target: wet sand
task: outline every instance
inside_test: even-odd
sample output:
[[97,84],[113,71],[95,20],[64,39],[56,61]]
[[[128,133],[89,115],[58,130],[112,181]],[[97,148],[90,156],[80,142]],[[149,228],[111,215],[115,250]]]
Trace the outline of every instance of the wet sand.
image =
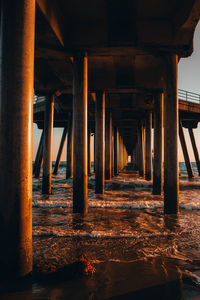
[[[200,250],[200,195],[199,190],[200,182],[199,178],[189,181],[183,177],[180,188],[180,201],[181,211],[179,216],[163,216],[163,197],[151,195],[152,183],[137,178],[133,171],[125,171],[111,181],[106,183],[106,190],[105,195],[95,195],[93,190],[94,184],[94,176],[89,179],[89,214],[85,217],[73,214],[71,201],[72,193],[71,180],[66,181],[62,175],[53,178],[53,194],[47,197],[40,194],[40,182],[34,180],[33,211],[33,241],[34,269],[38,264],[54,266],[55,271],[65,270],[58,278],[44,280],[38,279],[34,274],[33,281],[13,283],[7,286],[1,284],[1,290],[0,299],[146,299],[150,297],[154,299],[196,299],[200,298],[200,280],[199,276],[200,262],[199,256]],[[97,268],[93,277],[73,278],[65,268],[79,260],[83,255]]]

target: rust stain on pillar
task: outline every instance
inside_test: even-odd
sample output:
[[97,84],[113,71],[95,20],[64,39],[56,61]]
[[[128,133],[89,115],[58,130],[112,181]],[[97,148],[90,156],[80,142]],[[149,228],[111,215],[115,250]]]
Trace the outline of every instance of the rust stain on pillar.
[[95,142],[95,192],[99,194],[103,194],[104,193],[105,177],[105,93],[99,90],[96,94],[96,116],[95,131],[96,135]]
[[1,106],[0,123],[0,169],[3,170],[3,176],[0,176],[0,189],[1,193],[0,210],[0,226],[1,236],[0,259],[0,275],[5,279],[6,276],[13,277],[18,277],[26,275],[32,271],[32,130],[34,61],[35,18],[35,0],[21,0],[17,1],[3,0],[1,2],[1,75],[0,108]]
[[73,211],[79,213],[88,213],[88,178],[87,147],[87,134],[88,128],[87,124],[88,116],[88,75],[87,58],[86,54],[81,52],[74,55],[74,61],[73,66],[74,70],[73,91],[73,139],[74,143],[73,152]]
[[168,214],[178,213],[179,209],[179,189],[178,154],[178,97],[177,76],[178,56],[175,54],[170,54],[163,57],[164,61],[165,71],[165,84],[164,107],[164,212]]
[[42,193],[45,194],[51,194],[51,190],[52,170],[52,153],[53,135],[53,131],[54,111],[54,96],[51,96],[46,98],[45,102],[45,106],[44,127],[44,134],[43,155],[43,172],[42,189]]

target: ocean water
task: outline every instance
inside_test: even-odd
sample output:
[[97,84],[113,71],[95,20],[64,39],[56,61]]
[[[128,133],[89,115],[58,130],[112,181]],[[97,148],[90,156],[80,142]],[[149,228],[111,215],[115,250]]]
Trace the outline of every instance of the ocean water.
[[151,296],[155,299],[200,299],[200,178],[197,172],[196,165],[192,162],[195,178],[188,180],[184,163],[180,163],[180,212],[178,216],[172,215],[167,217],[163,213],[163,196],[152,196],[152,182],[148,182],[138,176],[136,172],[129,170],[124,170],[116,177],[106,182],[105,195],[98,195],[94,193],[95,180],[94,175],[90,176],[88,182],[88,200],[89,212],[87,216],[72,213],[72,179],[65,180],[65,165],[61,164],[58,175],[52,177],[52,195],[41,195],[41,180],[33,178],[33,255],[34,267],[39,264],[53,266],[55,270],[59,270],[78,261],[83,255],[95,266],[96,272],[92,277],[73,279],[69,280],[64,278],[55,282],[33,282],[31,287],[4,291],[1,299],[146,299]]

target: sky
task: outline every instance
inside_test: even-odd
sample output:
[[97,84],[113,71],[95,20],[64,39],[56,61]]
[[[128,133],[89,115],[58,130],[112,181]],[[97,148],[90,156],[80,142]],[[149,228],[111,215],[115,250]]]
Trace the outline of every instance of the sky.
[[[178,67],[178,88],[181,89],[200,94],[200,21],[195,30],[193,42],[194,50],[191,56],[186,58],[182,58],[179,62]],[[62,134],[63,128],[54,128],[53,141],[53,160],[56,160],[56,158]],[[41,134],[41,130],[37,129],[37,125],[35,123],[33,126],[33,161],[35,158],[36,152]],[[189,136],[187,129],[184,129],[187,146],[191,162],[195,161],[191,144]],[[194,129],[194,133],[198,149],[200,150],[200,124],[197,129]],[[179,141],[179,161],[184,161],[182,150]],[[65,144],[61,160],[66,160],[66,142]],[[93,159],[93,152],[92,154],[92,161]]]

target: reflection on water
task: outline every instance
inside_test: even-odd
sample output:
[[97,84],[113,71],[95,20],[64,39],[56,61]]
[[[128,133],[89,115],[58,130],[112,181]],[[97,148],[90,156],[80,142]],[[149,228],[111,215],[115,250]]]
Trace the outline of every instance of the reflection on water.
[[[191,182],[181,180],[180,193],[180,202],[181,210],[179,215],[163,216],[163,197],[152,195],[152,183],[139,179],[130,171],[126,171],[111,181],[107,181],[105,194],[97,197],[94,192],[94,175],[89,178],[89,212],[87,216],[72,213],[72,180],[64,180],[65,170],[61,168],[61,174],[53,179],[52,196],[40,195],[41,182],[34,179],[33,190],[33,242],[34,264],[43,262],[52,265],[59,271],[66,266],[77,261],[82,256],[86,256],[88,260],[95,264],[96,272],[92,278],[82,278],[68,281],[64,277],[54,282],[34,282],[31,291],[32,298],[28,299],[148,299],[151,295],[153,299],[190,299],[200,294],[198,269],[200,269],[200,195],[199,190],[200,180],[196,179]],[[23,290],[18,294],[10,292],[9,297],[4,299],[26,299],[27,291]]]

